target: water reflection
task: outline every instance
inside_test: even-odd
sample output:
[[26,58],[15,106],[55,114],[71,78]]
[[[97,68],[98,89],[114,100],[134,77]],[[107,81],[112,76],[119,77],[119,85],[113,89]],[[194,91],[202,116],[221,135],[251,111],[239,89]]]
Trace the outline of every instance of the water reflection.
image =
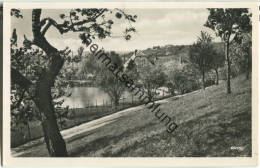
[[[111,105],[111,100],[108,94],[103,91],[102,89],[95,87],[75,87],[70,89],[72,94],[70,97],[66,97],[65,96],[63,105],[64,107],[69,106],[69,108],[82,108],[90,106],[101,105],[105,104],[110,105]],[[132,94],[126,91],[125,91],[123,95],[121,96],[120,103],[125,102],[139,101],[138,97],[134,96],[132,98]],[[156,92],[157,94],[155,98],[157,98],[163,96],[169,95],[168,89],[164,87],[159,87]]]
[[[64,100],[65,100],[63,104],[64,107],[69,106],[69,108],[82,108],[95,105],[111,104],[111,100],[108,94],[103,91],[102,89],[95,87],[73,87],[71,91],[72,95],[69,97],[65,97]],[[129,95],[129,93],[125,92],[123,96],[124,97],[128,97]]]

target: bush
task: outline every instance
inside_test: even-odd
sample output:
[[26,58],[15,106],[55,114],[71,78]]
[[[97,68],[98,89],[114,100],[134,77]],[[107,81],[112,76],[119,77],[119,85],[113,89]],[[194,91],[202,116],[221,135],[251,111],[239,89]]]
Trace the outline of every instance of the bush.
[[193,75],[191,75],[188,73],[184,71],[180,70],[177,70],[170,72],[169,77],[171,82],[172,80],[172,86],[179,94],[183,94],[199,89],[200,87]]
[[207,87],[211,86],[215,84],[215,80],[211,79],[207,79],[205,82],[205,86]]

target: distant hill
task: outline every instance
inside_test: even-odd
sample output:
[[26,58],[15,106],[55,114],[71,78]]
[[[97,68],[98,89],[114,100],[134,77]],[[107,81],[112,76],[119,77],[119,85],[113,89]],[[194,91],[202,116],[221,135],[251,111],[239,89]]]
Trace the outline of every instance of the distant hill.
[[[151,48],[148,48],[144,50],[138,50],[141,51],[144,55],[142,56],[149,57],[157,57],[157,64],[162,66],[165,67],[166,71],[170,68],[172,69],[172,67],[178,68],[178,69],[183,67],[185,64],[189,62],[189,47],[192,45],[166,45],[164,46],[155,46]],[[214,48],[218,50],[224,50],[224,46],[223,43],[214,43]],[[125,61],[129,59],[129,57],[133,55],[134,51],[133,51],[131,52],[130,52],[122,54],[121,55]]]
[[[163,46],[156,46],[142,50],[138,50],[142,52],[136,60],[136,62],[141,63],[141,61],[145,61],[147,59],[141,58],[140,60],[140,57],[152,57],[152,60],[155,60],[155,65],[159,65],[163,67],[164,71],[166,73],[171,70],[176,69],[182,69],[189,61],[189,51],[190,45],[167,45]],[[83,56],[80,62],[67,63],[63,66],[67,69],[68,72],[72,74],[72,78],[79,79],[81,79],[79,74],[81,74],[81,71],[86,68],[84,68],[86,60],[87,60],[91,53],[87,50],[85,50],[83,54]],[[121,51],[123,52],[118,52],[122,58],[123,62],[125,62],[133,55],[134,51]],[[217,50],[224,50],[224,46],[223,43],[214,43],[214,48]],[[78,54],[74,52],[75,53],[70,53],[72,58]],[[76,73],[77,75],[73,74]]]

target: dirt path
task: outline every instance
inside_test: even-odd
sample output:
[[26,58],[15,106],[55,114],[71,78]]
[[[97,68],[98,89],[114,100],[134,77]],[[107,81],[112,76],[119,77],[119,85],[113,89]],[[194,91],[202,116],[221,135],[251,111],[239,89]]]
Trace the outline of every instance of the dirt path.
[[[80,148],[84,147],[89,141],[83,141],[82,143],[82,139],[87,136],[94,133],[96,129],[101,128],[108,124],[112,123],[116,121],[120,118],[133,112],[146,108],[145,104],[140,106],[134,107],[120,111],[116,113],[100,118],[81,125],[70,128],[66,130],[61,131],[61,133],[63,137],[66,142],[67,148],[69,153],[73,153]],[[14,148],[11,149],[12,153],[12,156],[16,157],[35,156],[40,157],[44,157],[48,156],[48,152],[45,145],[43,138],[39,138],[41,139],[34,140],[27,143],[18,147]],[[160,103],[162,104],[167,103],[169,98],[165,99],[156,101],[156,103]],[[181,97],[185,95],[180,95],[182,96],[175,96],[177,97]],[[92,141],[94,140],[93,138]]]

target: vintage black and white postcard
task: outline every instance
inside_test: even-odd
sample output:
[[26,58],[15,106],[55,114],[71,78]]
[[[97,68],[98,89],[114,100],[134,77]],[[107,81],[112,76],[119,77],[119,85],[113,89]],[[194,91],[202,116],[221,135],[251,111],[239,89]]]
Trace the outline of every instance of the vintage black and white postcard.
[[108,2],[61,3],[4,3],[4,74],[4,124],[3,159],[4,165],[11,166],[153,166],[253,166],[257,164],[257,126],[258,122],[257,105],[258,7],[257,2]]

